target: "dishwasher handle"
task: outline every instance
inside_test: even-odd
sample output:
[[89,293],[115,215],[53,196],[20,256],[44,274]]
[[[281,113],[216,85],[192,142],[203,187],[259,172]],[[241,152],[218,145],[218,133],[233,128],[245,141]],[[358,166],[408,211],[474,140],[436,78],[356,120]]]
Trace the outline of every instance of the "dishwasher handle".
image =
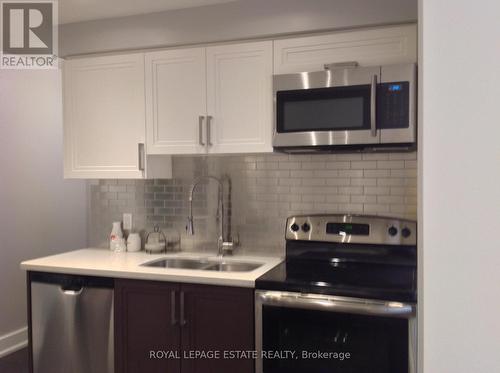
[[82,287],[79,289],[78,290],[64,289],[61,287],[61,292],[66,295],[71,296],[76,296],[80,295],[83,291],[84,288]]
[[82,293],[84,289],[84,286],[80,284],[75,284],[64,284],[60,286],[60,291],[67,295],[78,295]]

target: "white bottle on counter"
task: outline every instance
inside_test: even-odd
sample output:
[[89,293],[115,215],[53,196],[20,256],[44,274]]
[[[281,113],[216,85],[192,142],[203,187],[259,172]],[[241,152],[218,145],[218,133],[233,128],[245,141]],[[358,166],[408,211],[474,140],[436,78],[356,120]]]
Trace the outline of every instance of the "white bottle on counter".
[[130,233],[127,240],[127,251],[130,252],[137,252],[141,250],[141,238],[139,234],[140,233]]
[[122,251],[122,247],[124,242],[123,235],[123,233],[121,229],[121,222],[113,222],[112,230],[110,234],[110,250],[117,252]]

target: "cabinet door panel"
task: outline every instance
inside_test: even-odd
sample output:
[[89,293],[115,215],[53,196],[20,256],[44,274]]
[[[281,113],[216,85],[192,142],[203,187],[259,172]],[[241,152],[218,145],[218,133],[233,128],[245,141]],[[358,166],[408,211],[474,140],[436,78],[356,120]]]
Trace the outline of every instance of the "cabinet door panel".
[[[187,323],[182,330],[182,343],[183,351],[224,351],[242,350],[246,351],[254,349],[254,306],[253,289],[197,285],[181,285],[181,289],[185,295],[185,316]],[[254,361],[250,359],[182,359],[182,373],[252,373],[254,369]]]
[[175,284],[127,280],[115,280],[115,306],[116,330],[115,335],[116,355],[115,360],[117,373],[180,373],[180,359],[162,358],[151,358],[150,351],[179,351],[180,343],[180,328],[176,319],[176,325],[172,325],[172,317],[177,318],[176,312],[178,308],[172,298],[172,294],[178,295],[179,286]]
[[206,116],[206,67],[205,48],[194,48],[146,53],[147,134],[149,154],[193,154],[205,152],[205,147],[200,142],[200,132],[205,133],[199,126],[199,116]]
[[207,101],[208,115],[212,116],[211,125],[211,141],[213,145],[208,147],[210,152],[219,153],[272,152],[272,41],[207,47]]
[[417,25],[412,25],[384,27],[362,30],[344,31],[321,35],[274,40],[274,74],[281,74],[294,73],[306,71],[318,71],[323,70],[324,64],[354,61],[366,66],[375,65],[413,62],[417,61]]
[[66,61],[64,65],[64,126],[65,148],[65,176],[73,178],[143,178],[144,174],[139,165],[139,143],[145,142],[144,58],[142,54],[125,55],[85,58]]

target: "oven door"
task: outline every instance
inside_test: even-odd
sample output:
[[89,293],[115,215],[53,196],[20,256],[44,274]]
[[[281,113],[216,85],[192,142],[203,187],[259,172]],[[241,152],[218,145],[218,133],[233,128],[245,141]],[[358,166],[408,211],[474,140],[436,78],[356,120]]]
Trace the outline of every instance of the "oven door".
[[347,373],[416,373],[416,328],[415,305],[396,302],[389,302],[332,296],[272,291],[256,291],[256,344],[257,350],[256,373]]
[[377,116],[376,109],[377,103],[376,99],[377,87],[381,71],[381,67],[356,67],[303,73],[276,75],[274,79],[274,87],[275,111],[274,115],[275,129],[273,144],[276,148],[297,147],[308,147],[342,145],[380,144],[380,133],[376,125]]

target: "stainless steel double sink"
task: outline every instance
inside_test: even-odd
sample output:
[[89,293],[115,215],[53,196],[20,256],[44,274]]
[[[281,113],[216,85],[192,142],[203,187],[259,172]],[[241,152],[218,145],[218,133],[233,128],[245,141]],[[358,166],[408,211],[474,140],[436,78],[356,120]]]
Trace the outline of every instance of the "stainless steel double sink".
[[255,270],[264,264],[261,263],[242,262],[234,261],[226,261],[222,259],[218,260],[214,259],[198,259],[176,258],[163,258],[142,264],[140,266],[166,268],[199,270],[225,272],[249,272]]

